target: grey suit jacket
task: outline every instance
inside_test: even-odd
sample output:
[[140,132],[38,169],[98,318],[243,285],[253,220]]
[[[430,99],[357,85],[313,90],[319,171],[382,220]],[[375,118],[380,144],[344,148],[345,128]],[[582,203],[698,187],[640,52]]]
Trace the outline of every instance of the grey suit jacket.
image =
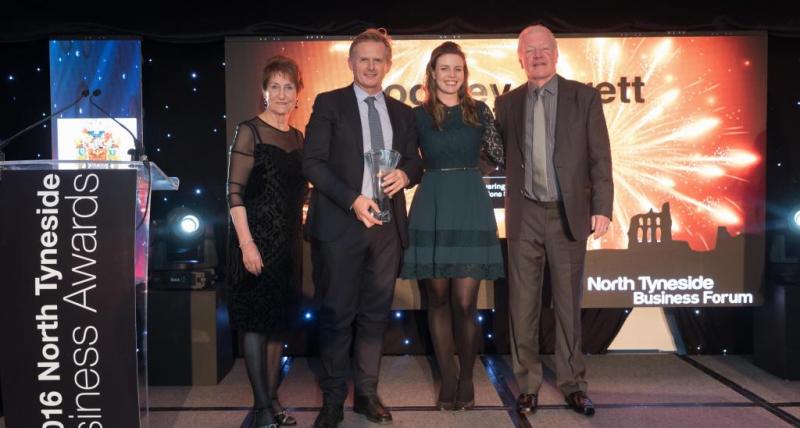
[[[569,229],[573,239],[580,240],[586,239],[591,232],[591,215],[602,215],[612,218],[613,192],[612,165],[608,132],[598,91],[582,83],[566,79],[556,74],[559,81],[554,158],[553,160],[559,185],[561,190]],[[506,224],[507,236],[512,239],[519,234],[522,208],[525,196],[523,196],[526,98],[527,85],[523,84],[511,91],[498,97],[495,104],[496,116],[506,149]]]

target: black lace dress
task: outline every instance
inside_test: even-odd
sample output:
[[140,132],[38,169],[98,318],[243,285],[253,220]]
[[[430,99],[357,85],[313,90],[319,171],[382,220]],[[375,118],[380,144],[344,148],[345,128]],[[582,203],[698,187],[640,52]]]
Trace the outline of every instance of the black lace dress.
[[245,206],[250,231],[261,255],[264,266],[259,276],[254,276],[244,268],[238,237],[231,221],[229,228],[226,287],[231,323],[237,330],[266,333],[286,326],[290,319],[297,316],[296,303],[300,288],[302,251],[301,240],[302,207],[307,186],[301,170],[303,134],[293,128],[283,131],[273,127],[257,117],[239,124],[229,152],[228,179],[228,201],[230,207]]

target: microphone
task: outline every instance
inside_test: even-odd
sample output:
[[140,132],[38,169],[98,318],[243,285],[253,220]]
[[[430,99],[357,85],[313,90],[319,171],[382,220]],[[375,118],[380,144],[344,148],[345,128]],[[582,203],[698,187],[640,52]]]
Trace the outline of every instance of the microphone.
[[[137,138],[133,132],[96,103],[94,102],[93,98],[102,94],[101,89],[94,89],[89,97],[89,103],[125,130],[133,138],[135,147],[127,152],[131,157],[131,161],[147,161],[147,157],[144,152],[144,146],[141,140]],[[84,91],[88,94],[88,90]]]
[[9,145],[11,141],[30,130],[58,115],[78,104],[82,99],[90,95],[89,89],[84,89],[79,96],[72,103],[41,119],[21,130],[5,140],[0,140],[0,161],[6,160],[2,150]]

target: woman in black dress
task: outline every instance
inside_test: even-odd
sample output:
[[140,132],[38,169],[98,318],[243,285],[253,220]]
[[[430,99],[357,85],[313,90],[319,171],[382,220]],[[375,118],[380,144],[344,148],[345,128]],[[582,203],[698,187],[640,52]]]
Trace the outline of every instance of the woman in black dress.
[[293,319],[300,275],[302,205],[307,185],[301,170],[303,135],[289,124],[289,119],[296,106],[297,96],[302,86],[300,71],[294,61],[280,55],[269,59],[263,71],[262,83],[265,111],[253,118],[239,124],[229,151],[228,194],[232,227],[229,232],[227,289],[232,326],[244,333],[244,353],[247,370],[254,396],[254,420],[257,427],[296,425],[295,419],[286,414],[277,397],[280,362],[288,323]]

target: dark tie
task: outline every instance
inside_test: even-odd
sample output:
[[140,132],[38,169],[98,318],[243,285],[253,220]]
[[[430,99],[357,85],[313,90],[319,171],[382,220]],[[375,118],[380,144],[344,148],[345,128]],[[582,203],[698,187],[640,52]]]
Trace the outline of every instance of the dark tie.
[[542,88],[536,89],[536,98],[533,109],[533,145],[532,149],[533,165],[533,192],[538,200],[547,200],[548,196],[548,184],[547,169],[546,122],[543,101],[544,92]]
[[373,96],[369,96],[364,100],[368,105],[368,121],[370,132],[371,149],[374,151],[380,150],[385,148],[381,122],[379,114],[375,105],[376,98]]

